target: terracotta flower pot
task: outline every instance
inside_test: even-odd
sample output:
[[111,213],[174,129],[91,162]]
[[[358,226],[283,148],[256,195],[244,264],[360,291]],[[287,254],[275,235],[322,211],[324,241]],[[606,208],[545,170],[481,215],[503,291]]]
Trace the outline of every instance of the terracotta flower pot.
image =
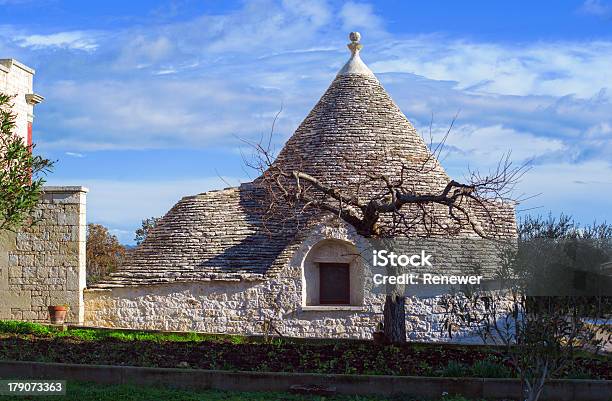
[[62,324],[64,323],[67,311],[68,308],[65,306],[58,305],[54,306],[49,306],[49,314],[50,320],[52,324]]

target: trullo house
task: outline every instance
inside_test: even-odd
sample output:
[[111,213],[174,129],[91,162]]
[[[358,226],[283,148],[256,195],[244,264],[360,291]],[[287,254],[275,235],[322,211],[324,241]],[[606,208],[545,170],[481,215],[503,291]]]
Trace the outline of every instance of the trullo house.
[[[236,187],[184,197],[166,213],[144,242],[133,251],[120,269],[85,291],[85,324],[98,326],[197,331],[215,333],[261,334],[272,325],[283,336],[369,338],[382,318],[384,295],[373,290],[371,275],[362,255],[368,242],[351,226],[325,212],[310,214],[308,224],[286,224],[265,219],[263,190],[256,180]],[[421,137],[360,57],[359,34],[351,34],[351,56],[321,98],[287,142],[273,163],[288,170],[299,169],[329,185],[342,187],[358,181],[365,172],[399,175],[398,165],[413,167],[404,179],[417,193],[438,192],[451,180]],[[406,300],[406,327],[409,339],[440,341],[441,312],[437,294],[415,294]],[[496,238],[513,238],[516,233],[514,211],[512,205],[494,204],[486,212],[473,208],[474,221],[481,230]],[[472,239],[476,234],[467,227],[458,236]],[[454,263],[461,263],[461,255],[455,255]],[[391,157],[400,163],[383,163]]]

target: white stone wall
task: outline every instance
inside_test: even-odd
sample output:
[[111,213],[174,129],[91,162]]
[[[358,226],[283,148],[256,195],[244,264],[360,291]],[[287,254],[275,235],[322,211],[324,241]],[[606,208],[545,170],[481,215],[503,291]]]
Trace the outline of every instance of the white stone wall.
[[33,80],[34,70],[12,59],[0,59],[0,92],[9,95],[17,95],[13,100],[14,105],[13,111],[17,114],[15,132],[27,141],[28,123],[33,121],[33,104],[29,104],[26,98],[26,94],[33,94]]
[[[352,244],[361,251],[368,245],[365,240],[343,227],[320,226],[302,244],[290,263],[275,278],[258,282],[229,282],[215,281],[195,283],[182,283],[85,290],[85,325],[95,326],[241,334],[263,334],[264,322],[271,319],[274,326],[283,335],[297,337],[353,338],[369,339],[382,317],[385,296],[371,292],[372,281],[364,280],[361,290],[363,295],[356,304],[348,306],[310,306],[303,292],[305,284],[304,267],[308,265],[310,252],[326,239],[335,242]],[[409,339],[420,341],[444,341],[448,339],[440,333],[444,309],[438,305],[439,296],[415,297],[406,300],[407,330]],[[474,337],[466,333],[458,332],[455,338],[464,341],[475,341]]]
[[86,237],[86,189],[82,187],[45,187],[43,197],[33,215],[37,222],[32,226],[25,226],[15,233],[5,231],[0,233],[0,319],[36,321],[48,321],[48,305],[69,305],[67,322],[82,323],[84,319],[83,291],[86,277],[85,265]]
[[[183,283],[110,289],[85,290],[85,325],[91,326],[201,332],[252,335],[263,334],[264,321],[271,318],[275,328],[285,336],[300,337],[369,339],[376,326],[382,319],[384,299],[379,296],[366,298],[363,307],[339,307],[331,306],[315,308],[302,307],[299,302],[299,295],[294,291],[297,281],[286,280],[261,283]],[[439,306],[437,297],[409,297],[406,301],[407,327],[408,339],[416,341],[448,341],[447,337],[441,333],[443,314],[443,309]],[[477,338],[469,333],[455,333],[454,341],[476,342]],[[277,291],[284,286],[285,291]]]

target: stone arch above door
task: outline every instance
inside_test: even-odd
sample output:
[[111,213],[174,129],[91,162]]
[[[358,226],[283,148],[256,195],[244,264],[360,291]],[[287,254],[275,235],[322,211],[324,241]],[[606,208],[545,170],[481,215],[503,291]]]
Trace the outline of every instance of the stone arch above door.
[[[323,239],[315,244],[307,254],[303,264],[303,292],[302,296],[303,306],[334,305],[362,306],[364,297],[364,269],[362,259],[355,245],[347,241],[336,239]],[[344,279],[344,275],[335,273],[330,274],[328,270],[336,268],[340,270],[345,264],[348,271],[348,281],[349,293],[346,302],[322,302],[321,295],[326,296],[321,293],[322,287],[321,279],[332,277],[339,279]],[[328,283],[323,283],[323,289],[329,288]],[[338,289],[342,292],[342,285],[338,282]],[[327,273],[321,274],[322,269],[326,269]]]

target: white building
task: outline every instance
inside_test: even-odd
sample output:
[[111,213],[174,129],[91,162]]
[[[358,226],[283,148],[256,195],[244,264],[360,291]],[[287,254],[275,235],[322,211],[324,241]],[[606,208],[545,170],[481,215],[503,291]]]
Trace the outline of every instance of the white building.
[[16,133],[22,137],[28,144],[32,144],[32,127],[34,116],[34,106],[44,100],[43,97],[33,92],[33,78],[35,71],[31,68],[13,59],[0,59],[0,93],[15,96],[13,100],[14,107],[12,108],[17,115],[16,122]]

